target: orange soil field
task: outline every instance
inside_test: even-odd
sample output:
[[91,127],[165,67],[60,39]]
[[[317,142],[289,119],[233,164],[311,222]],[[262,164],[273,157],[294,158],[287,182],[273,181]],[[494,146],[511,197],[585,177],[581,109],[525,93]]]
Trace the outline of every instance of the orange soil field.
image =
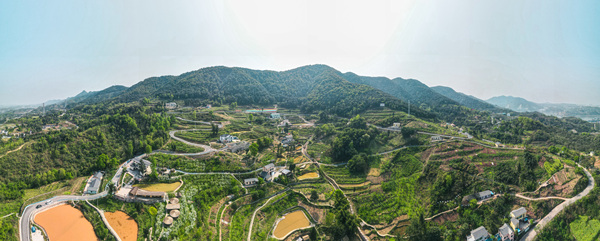
[[137,241],[138,226],[135,220],[122,211],[117,211],[113,213],[109,212],[104,212],[107,220],[111,226],[118,234],[122,241]]
[[284,216],[284,219],[279,222],[275,228],[273,233],[276,238],[282,239],[291,232],[296,229],[309,227],[310,223],[303,211],[295,211]]
[[298,180],[302,180],[307,179],[317,178],[319,177],[318,173],[314,172],[311,172],[304,174],[298,177]]
[[134,185],[134,186],[147,191],[166,192],[170,192],[175,190],[180,184],[180,182],[176,182],[172,183],[167,183],[147,184],[138,184]]
[[89,221],[84,217],[81,211],[69,205],[63,204],[40,213],[36,215],[34,221],[45,229],[50,240],[57,241],[65,241],[94,240],[98,240],[94,232],[93,227]]

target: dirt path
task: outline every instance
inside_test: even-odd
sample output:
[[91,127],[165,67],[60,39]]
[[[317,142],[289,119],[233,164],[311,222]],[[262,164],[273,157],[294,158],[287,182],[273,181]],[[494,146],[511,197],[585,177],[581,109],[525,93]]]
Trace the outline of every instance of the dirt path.
[[570,199],[567,198],[553,196],[545,197],[536,198],[532,198],[524,196],[521,194],[515,194],[516,197],[530,201],[536,201],[547,200],[556,199],[565,200],[565,201]]
[[7,155],[13,152],[21,150],[25,145],[29,144],[29,142],[23,144],[17,148],[13,150],[8,151],[4,154],[0,155],[0,158],[2,158]]
[[253,226],[254,220],[257,212],[265,206],[274,198],[280,195],[275,195],[270,198],[262,205],[256,209],[255,210],[252,216],[249,228],[249,232],[248,234],[247,241],[251,241],[251,238]]

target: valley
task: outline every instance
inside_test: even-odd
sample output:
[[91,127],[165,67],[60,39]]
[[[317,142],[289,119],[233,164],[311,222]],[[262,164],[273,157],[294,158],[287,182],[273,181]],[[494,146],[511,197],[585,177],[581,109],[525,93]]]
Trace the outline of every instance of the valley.
[[[45,113],[7,120],[12,132],[20,132],[22,136],[4,141],[5,151],[0,161],[6,175],[2,176],[1,224],[8,240],[32,240],[55,235],[48,224],[33,222],[35,216],[51,211],[59,205],[80,211],[93,228],[93,234],[100,240],[338,240],[461,240],[482,226],[490,235],[496,235],[504,224],[512,223],[509,213],[522,209],[527,210],[517,222],[516,236],[529,241],[546,234],[555,219],[564,219],[561,210],[575,208],[595,192],[596,158],[588,153],[599,148],[591,124],[576,120],[526,114],[507,115],[478,102],[472,107],[481,106],[482,110],[467,108],[449,97],[423,98],[436,93],[434,88],[412,97],[422,100],[396,98],[406,92],[376,89],[369,78],[343,74],[317,64],[283,73],[270,80],[265,73],[242,69],[210,68],[178,77],[151,78],[127,89],[122,89],[99,102],[72,103],[67,110],[52,110]],[[222,79],[200,85],[215,84],[225,92],[234,91],[220,82],[241,73],[254,77],[270,91],[244,90],[247,96],[211,94],[199,91],[192,97],[182,89],[171,89],[173,96],[162,93],[169,85],[193,85],[196,73]],[[303,81],[313,89],[283,90],[296,80]],[[43,128],[48,125],[67,122],[78,128]],[[379,80],[401,89],[405,80]],[[428,87],[409,80],[407,85],[423,91]],[[98,171],[103,174],[96,185],[92,182]],[[239,100],[220,104],[224,97]],[[339,91],[330,82],[337,83],[345,90]],[[91,186],[97,186],[97,191],[89,192]]]

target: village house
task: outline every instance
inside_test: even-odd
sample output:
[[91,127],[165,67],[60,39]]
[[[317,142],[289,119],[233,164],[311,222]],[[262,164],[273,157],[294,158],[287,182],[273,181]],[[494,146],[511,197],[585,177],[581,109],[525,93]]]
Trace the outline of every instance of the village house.
[[290,146],[288,145],[294,142],[294,140],[293,135],[289,134],[285,136],[281,141],[282,146],[285,147]]
[[477,198],[477,199],[481,201],[489,198],[493,196],[495,194],[492,191],[488,190],[484,191],[483,191],[476,194]]
[[488,231],[482,226],[481,226],[476,229],[471,231],[471,233],[468,237],[467,235],[467,241],[481,241],[488,240],[490,236],[489,235]]
[[518,220],[513,217],[512,217],[510,221],[510,226],[512,227],[515,232],[519,233],[519,222],[520,224],[519,220]]
[[498,231],[497,238],[500,241],[514,241],[514,233],[510,226],[505,223],[500,227]]
[[436,135],[431,137],[431,141],[442,141],[443,139],[440,135]]
[[97,194],[100,188],[102,182],[103,174],[102,172],[97,172],[89,179],[85,192],[83,193],[88,194]]
[[230,152],[235,153],[242,152],[240,151],[245,151],[249,149],[250,143],[249,143],[245,141],[240,141],[242,142],[236,142],[227,144],[227,148]]
[[510,212],[510,216],[518,220],[524,220],[526,217],[526,209],[524,207],[520,207],[522,208],[519,208]]
[[281,117],[280,113],[271,113],[270,116],[271,119],[280,119]]
[[275,165],[272,163],[271,163],[264,166],[262,172],[258,175],[260,176],[266,181],[271,181],[274,174],[275,169]]
[[244,179],[244,185],[247,186],[256,185],[258,183],[258,179],[256,178],[246,178],[248,179]]
[[401,129],[401,123],[393,123],[392,128]]
[[177,106],[178,105],[174,102],[168,102],[170,103],[166,103],[165,106],[166,109],[175,109]]
[[488,190],[487,190],[474,194],[473,194],[463,197],[462,202],[461,201],[462,206],[468,206],[470,201],[474,199],[481,201],[485,200],[493,196],[494,194],[492,191]]
[[224,134],[220,136],[219,142],[224,143],[228,143],[233,142],[238,140],[238,138],[234,136],[232,136],[228,134]]

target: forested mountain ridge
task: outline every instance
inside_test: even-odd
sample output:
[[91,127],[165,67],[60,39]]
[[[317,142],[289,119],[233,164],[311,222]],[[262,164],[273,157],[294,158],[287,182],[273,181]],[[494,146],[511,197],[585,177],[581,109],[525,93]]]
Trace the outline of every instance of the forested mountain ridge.
[[449,87],[443,86],[435,86],[430,89],[457,102],[461,105],[471,108],[479,110],[502,111],[501,109],[491,104],[472,96],[463,93],[457,92],[453,89]]
[[[408,107],[407,103],[396,97],[370,86],[350,82],[338,71],[326,65],[309,65],[286,71],[253,70],[244,68],[219,66],[205,68],[175,76],[152,77],[138,83],[127,89],[107,101],[115,103],[126,103],[141,100],[145,98],[156,98],[162,102],[177,101],[184,105],[225,104],[236,102],[240,105],[266,105],[279,104],[284,106],[313,111],[323,111],[344,116],[350,116],[370,108],[378,107],[380,103],[385,103],[388,108],[407,111]],[[426,118],[435,118],[432,114],[413,106],[410,111],[415,115]]]
[[360,76],[350,72],[342,74],[349,82],[368,85],[381,90],[398,98],[404,101],[411,101],[411,104],[428,108],[440,105],[458,105],[459,103],[438,93],[433,91],[426,85],[417,80],[398,78],[391,79],[384,77],[374,77]]

